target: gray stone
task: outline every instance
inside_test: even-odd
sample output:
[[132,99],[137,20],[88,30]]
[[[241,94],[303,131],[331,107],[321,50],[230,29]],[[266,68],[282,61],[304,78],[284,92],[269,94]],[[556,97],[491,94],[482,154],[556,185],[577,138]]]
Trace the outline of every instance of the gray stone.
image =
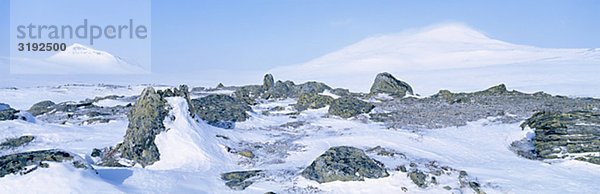
[[33,141],[34,140],[34,136],[30,136],[26,135],[27,136],[23,136],[16,138],[8,139],[0,144],[0,148],[3,149],[10,149],[22,146],[27,144]]
[[238,171],[225,173],[221,174],[221,179],[228,182],[226,182],[226,186],[230,187],[231,189],[238,190],[243,190],[249,186],[254,182],[250,180],[247,180],[253,177],[258,176],[261,171],[262,170],[252,170],[250,171]]
[[298,101],[295,106],[298,111],[302,111],[310,108],[311,109],[317,109],[322,108],[331,104],[334,99],[330,96],[321,95],[313,93],[306,93],[302,94],[298,100]]
[[377,75],[374,82],[371,87],[370,92],[372,94],[382,93],[389,94],[390,96],[401,97],[407,94],[413,95],[413,91],[410,85],[405,82],[398,80],[389,73],[385,72]]
[[49,167],[44,161],[57,162],[61,162],[69,160],[73,160],[73,155],[67,152],[55,150],[43,150],[41,151],[34,151],[0,156],[0,177],[3,177],[9,174],[14,174],[18,173],[23,175],[31,172],[39,167]]
[[332,147],[320,156],[315,159],[301,174],[305,178],[322,183],[336,181],[361,181],[365,178],[380,178],[389,176],[385,168],[382,167],[366,155],[363,150],[357,148],[346,146],[341,146],[337,147]]

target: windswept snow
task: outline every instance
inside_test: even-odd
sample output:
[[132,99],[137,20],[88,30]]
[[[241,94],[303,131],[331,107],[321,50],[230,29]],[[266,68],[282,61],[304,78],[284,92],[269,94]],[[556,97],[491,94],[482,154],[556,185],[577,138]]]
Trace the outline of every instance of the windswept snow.
[[[441,24],[418,30],[409,30],[404,32],[370,37],[351,45],[302,64],[279,67],[270,70],[273,75],[298,82],[310,80],[319,80],[337,87],[342,87],[357,91],[368,91],[370,82],[378,72],[389,72],[406,81],[422,95],[431,95],[441,88],[450,89],[454,91],[471,91],[504,82],[512,86],[532,92],[541,90],[556,89],[558,84],[586,84],[587,88],[600,88],[600,79],[592,73],[600,71],[600,49],[570,49],[542,48],[513,44],[490,38],[482,33],[462,24]],[[581,93],[569,88],[573,86],[560,86],[558,92],[565,95],[577,95],[600,96],[600,92]]]

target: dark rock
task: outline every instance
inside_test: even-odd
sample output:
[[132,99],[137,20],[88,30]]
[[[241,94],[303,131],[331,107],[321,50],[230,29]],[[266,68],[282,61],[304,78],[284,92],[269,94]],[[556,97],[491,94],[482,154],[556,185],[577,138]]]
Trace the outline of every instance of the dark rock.
[[559,154],[565,157],[573,154],[588,153],[595,153],[600,152],[600,114],[596,112],[586,111],[572,111],[568,112],[538,112],[524,122],[521,127],[529,126],[531,128],[535,129],[535,138],[532,140],[535,147],[535,152],[542,158],[547,159],[556,158]]
[[322,108],[331,104],[334,99],[332,97],[313,93],[305,93],[300,96],[296,105],[296,110],[301,111],[311,108],[309,109],[317,109]]
[[27,136],[23,136],[16,138],[8,139],[0,144],[0,148],[3,149],[7,149],[19,147],[27,144],[33,141],[34,140],[34,136],[29,136],[25,135]]
[[405,82],[398,80],[389,73],[385,72],[377,75],[373,84],[370,90],[371,94],[383,93],[388,94],[391,96],[402,97],[408,94],[412,95],[413,91],[411,87]]
[[353,97],[344,96],[337,99],[333,100],[332,104],[329,108],[328,112],[330,115],[334,115],[339,116],[343,118],[347,118],[355,116],[359,114],[366,113],[370,112],[374,107],[375,106],[371,104],[357,99]]
[[154,141],[156,135],[166,130],[164,126],[163,121],[168,113],[166,106],[166,100],[156,93],[152,87],[148,87],[143,92],[128,114],[129,124],[121,147],[121,157],[132,160],[144,166],[150,165],[159,160],[160,155]]
[[9,107],[10,108],[5,109],[0,111],[0,121],[8,120],[12,120],[19,119],[19,116],[16,114],[20,112],[20,111],[14,109]]
[[267,91],[274,87],[275,82],[274,81],[273,76],[270,74],[266,74],[264,77],[263,81],[263,85],[262,86],[264,91]]
[[[14,173],[26,174],[38,168],[38,166],[47,167],[47,164],[41,162],[47,161],[54,162],[61,162],[69,160],[73,160],[73,155],[67,152],[55,150],[43,150],[41,151],[36,151],[20,153],[2,156],[0,158],[0,177],[3,177],[9,174],[16,174]],[[30,166],[35,166],[32,168],[27,168]]]
[[201,119],[214,126],[225,128],[231,128],[225,126],[232,126],[235,122],[244,121],[249,118],[247,111],[253,110],[246,104],[230,96],[226,95],[217,94],[213,94],[202,98],[192,100],[193,107],[197,108],[196,109],[196,113]]
[[34,116],[42,115],[43,114],[51,111],[55,108],[52,107],[56,104],[54,102],[47,100],[46,101],[42,101],[35,104],[26,112],[28,112]]
[[262,171],[260,170],[254,170],[250,171],[238,171],[225,173],[221,174],[221,179],[227,181],[226,185],[232,189],[237,190],[243,190],[247,187],[253,183],[253,181],[246,179],[249,179],[258,175]]
[[375,162],[365,154],[363,150],[357,148],[346,146],[340,146],[338,147],[332,147],[320,156],[315,159],[301,174],[305,178],[322,183],[336,181],[361,181],[365,178],[380,178],[389,176],[385,168],[384,168]]

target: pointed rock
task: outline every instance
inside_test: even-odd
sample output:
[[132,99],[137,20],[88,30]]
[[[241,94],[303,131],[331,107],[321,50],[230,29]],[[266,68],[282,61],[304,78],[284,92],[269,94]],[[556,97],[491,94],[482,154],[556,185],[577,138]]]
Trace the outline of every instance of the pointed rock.
[[271,74],[267,74],[264,76],[263,83],[263,89],[264,91],[268,91],[270,89],[274,87],[274,79],[272,75]]
[[383,73],[379,73],[376,77],[374,82],[370,90],[371,94],[383,93],[388,94],[392,96],[398,97],[402,97],[408,94],[413,95],[413,91],[411,87],[408,83],[398,80],[389,73],[385,72]]

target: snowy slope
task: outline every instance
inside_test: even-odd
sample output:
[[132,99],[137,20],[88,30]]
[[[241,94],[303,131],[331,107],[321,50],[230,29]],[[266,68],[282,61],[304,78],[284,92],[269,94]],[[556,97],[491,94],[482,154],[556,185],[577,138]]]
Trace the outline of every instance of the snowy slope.
[[[372,80],[377,73],[387,71],[408,82],[422,95],[429,95],[435,93],[440,87],[463,91],[471,91],[504,82],[508,82],[508,86],[523,87],[518,89],[535,90],[546,90],[553,87],[534,87],[543,84],[560,84],[578,82],[591,84],[596,87],[600,86],[600,80],[588,71],[600,72],[600,49],[566,49],[544,48],[513,44],[493,39],[465,25],[459,24],[442,24],[418,30],[411,30],[396,34],[392,34],[370,37],[349,46],[302,64],[280,67],[270,70],[275,76],[296,81],[315,80],[323,81],[336,87],[342,87],[358,91],[368,91]],[[573,95],[586,95],[577,91],[558,91]],[[571,79],[563,79],[558,82],[552,80],[557,76],[561,78],[567,77]],[[546,67],[553,71],[545,71]],[[513,73],[520,73],[517,77]],[[440,82],[447,85],[440,86]],[[595,96],[600,96],[597,91]]]
[[11,73],[18,74],[143,74],[148,73],[148,70],[124,60],[120,57],[116,56],[104,51],[98,50],[76,43],[57,53],[43,60],[24,58],[13,58],[11,62]]

